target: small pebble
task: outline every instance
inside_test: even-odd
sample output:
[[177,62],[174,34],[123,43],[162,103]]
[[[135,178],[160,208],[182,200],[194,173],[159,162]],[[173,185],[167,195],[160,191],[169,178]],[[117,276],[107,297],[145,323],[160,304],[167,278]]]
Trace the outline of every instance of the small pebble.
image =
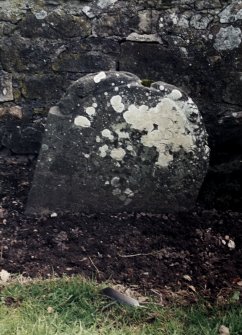
[[235,249],[235,242],[234,241],[230,239],[228,243],[229,250],[230,249],[232,250]]
[[230,333],[229,328],[223,325],[221,325],[219,329],[219,334],[222,335],[230,335]]

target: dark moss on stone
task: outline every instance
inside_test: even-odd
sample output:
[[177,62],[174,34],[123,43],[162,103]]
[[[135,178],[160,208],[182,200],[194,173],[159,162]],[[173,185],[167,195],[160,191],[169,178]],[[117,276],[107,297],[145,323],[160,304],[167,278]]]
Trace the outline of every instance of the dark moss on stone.
[[142,79],[141,84],[142,82],[142,85],[146,87],[150,87],[153,82],[154,84],[154,80],[146,79]]

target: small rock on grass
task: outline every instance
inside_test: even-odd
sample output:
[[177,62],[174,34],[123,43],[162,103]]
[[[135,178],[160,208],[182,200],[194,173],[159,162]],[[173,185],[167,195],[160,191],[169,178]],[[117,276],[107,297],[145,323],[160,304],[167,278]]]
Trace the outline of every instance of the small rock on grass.
[[47,309],[47,312],[50,314],[54,313],[54,311],[53,307],[49,306]]
[[230,333],[229,328],[223,325],[221,325],[219,329],[219,335],[230,335]]
[[9,272],[3,269],[0,271],[0,280],[4,283],[5,283],[9,280],[11,276]]

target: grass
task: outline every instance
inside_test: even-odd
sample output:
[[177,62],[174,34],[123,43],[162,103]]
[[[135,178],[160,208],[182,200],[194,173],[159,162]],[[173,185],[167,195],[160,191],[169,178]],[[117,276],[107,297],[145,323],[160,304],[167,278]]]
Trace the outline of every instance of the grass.
[[23,284],[15,282],[0,288],[0,335],[7,335],[94,335],[98,334],[107,335],[154,335],[158,334],[171,335],[217,335],[220,324],[229,327],[231,335],[242,335],[242,307],[235,304],[225,307],[208,307],[203,303],[186,307],[177,307],[173,306],[165,307],[158,306],[152,302],[144,309],[114,304],[110,306],[110,302],[100,295],[100,287],[94,282],[84,280],[78,277],[54,280],[36,281]]

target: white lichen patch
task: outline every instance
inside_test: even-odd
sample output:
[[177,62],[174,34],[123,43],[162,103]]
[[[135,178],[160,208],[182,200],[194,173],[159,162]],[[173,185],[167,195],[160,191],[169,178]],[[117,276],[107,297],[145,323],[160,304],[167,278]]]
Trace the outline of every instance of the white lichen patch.
[[117,113],[121,113],[123,112],[125,107],[123,103],[122,102],[122,97],[120,95],[117,95],[113,96],[110,100],[110,102],[113,108]]
[[107,153],[109,149],[109,148],[106,144],[104,145],[100,147],[99,146],[99,150],[100,154],[99,155],[103,158],[107,156]]
[[126,123],[119,123],[112,126],[113,131],[117,134],[119,139],[121,140],[122,139],[129,139],[130,137],[130,135],[125,129],[127,125]]
[[90,107],[85,108],[85,112],[90,116],[94,116],[96,114],[96,110],[95,107],[92,106]]
[[171,93],[168,95],[166,96],[169,98],[175,101],[181,99],[182,97],[182,93],[177,89],[173,89]]
[[85,15],[91,19],[95,17],[95,15],[92,11],[91,7],[89,6],[84,6],[82,9],[82,11]]
[[194,139],[190,132],[185,131],[188,126],[183,115],[178,105],[172,100],[168,98],[165,98],[154,107],[152,109],[145,105],[140,106],[130,105],[127,111],[123,115],[127,123],[131,125],[132,128],[142,131],[147,131],[147,134],[141,136],[141,143],[147,147],[155,147],[159,155],[158,160],[156,163],[158,166],[165,167],[174,159],[170,152],[174,152],[178,151],[182,148],[188,152],[193,150],[194,143]]
[[122,148],[121,147],[119,148],[115,148],[111,150],[110,155],[113,159],[118,161],[122,161],[125,155],[126,155],[126,151]]
[[87,128],[91,126],[91,123],[89,119],[83,116],[77,116],[74,121],[74,124],[79,127]]
[[98,83],[102,80],[106,78],[106,73],[103,71],[101,71],[101,72],[94,76],[94,82],[97,83]]
[[170,13],[170,18],[174,26],[175,25],[178,23],[179,19],[176,13],[172,13],[171,15]]
[[63,115],[60,110],[58,106],[54,106],[50,108],[49,113],[53,115],[59,116],[59,117],[63,116]]
[[129,151],[133,151],[133,146],[131,145],[127,145],[127,150]]
[[129,139],[130,137],[130,135],[127,131],[117,130],[114,132],[118,135],[119,139]]
[[36,12],[34,14],[36,18],[36,19],[41,20],[45,19],[48,15],[48,13],[44,10],[40,10],[42,11]]
[[112,133],[109,129],[104,129],[101,133],[103,137],[107,138],[111,141],[115,140],[114,139],[114,137]]
[[98,7],[102,8],[103,9],[113,4],[119,0],[99,0],[98,3]]
[[235,0],[237,1],[233,1],[233,3],[228,6],[219,14],[221,24],[222,23],[232,23],[242,19],[242,1]]
[[139,42],[153,42],[162,44],[162,41],[160,37],[156,34],[139,34],[135,32],[132,32],[132,33],[128,35],[126,39],[130,41]]
[[236,28],[232,26],[227,26],[229,27],[221,28],[220,29],[218,33],[217,33],[214,45],[214,48],[219,51],[228,50],[232,50],[236,48],[238,48],[241,43],[242,33],[241,35],[241,30],[240,28]]
[[134,196],[134,192],[129,188],[126,188],[124,192],[124,194],[125,194],[129,197],[133,197]]

